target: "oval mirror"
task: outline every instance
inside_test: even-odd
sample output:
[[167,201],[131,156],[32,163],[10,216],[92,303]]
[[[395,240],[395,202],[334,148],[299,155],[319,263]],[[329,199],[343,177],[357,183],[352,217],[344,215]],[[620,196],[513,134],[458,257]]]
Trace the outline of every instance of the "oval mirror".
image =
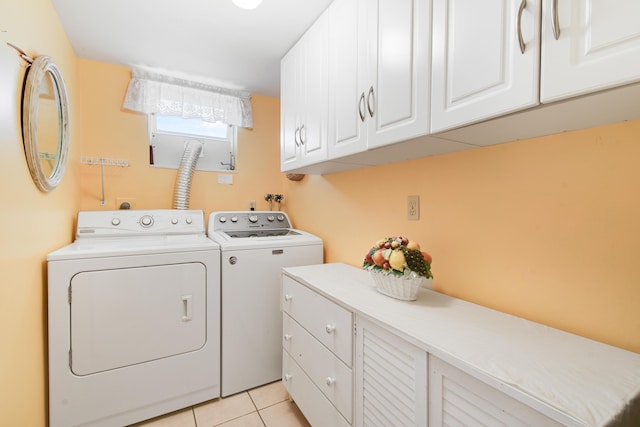
[[59,184],[65,171],[69,146],[68,100],[64,82],[61,74],[51,57],[43,55],[38,57],[33,61],[28,70],[24,88],[22,106],[22,127],[25,152],[28,165],[32,178],[39,189],[45,192],[50,192]]

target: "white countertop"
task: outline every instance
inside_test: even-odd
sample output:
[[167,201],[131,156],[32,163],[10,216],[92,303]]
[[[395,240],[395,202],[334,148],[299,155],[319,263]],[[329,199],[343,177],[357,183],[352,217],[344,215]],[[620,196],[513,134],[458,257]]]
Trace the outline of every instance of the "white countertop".
[[420,290],[416,301],[402,301],[382,295],[374,289],[373,279],[367,271],[343,263],[285,268],[284,273],[349,309],[374,320],[397,332],[400,336],[437,357],[481,379],[488,381],[508,394],[546,413],[545,404],[562,414],[554,417],[563,423],[589,426],[632,425],[640,419],[640,354],[607,345],[426,289]]

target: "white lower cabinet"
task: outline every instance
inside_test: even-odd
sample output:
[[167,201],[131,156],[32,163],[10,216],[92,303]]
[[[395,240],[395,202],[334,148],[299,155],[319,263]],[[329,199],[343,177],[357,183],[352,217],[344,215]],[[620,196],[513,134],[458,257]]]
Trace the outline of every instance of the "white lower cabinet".
[[361,316],[356,316],[355,402],[356,406],[356,426],[379,426],[427,426],[427,353]]
[[282,340],[283,350],[283,382],[289,393],[312,426],[317,427],[352,426],[353,414],[353,314],[349,311],[301,284],[286,277],[283,279],[282,296],[283,326]]
[[375,292],[369,272],[342,263],[283,268],[281,303],[283,319],[283,384],[312,427],[403,427],[480,426],[537,427],[640,426],[640,355],[593,341],[422,288],[415,302],[400,301]]
[[429,426],[500,426],[519,427],[530,426],[543,427],[560,426],[563,425],[551,419],[532,408],[445,362],[431,355],[429,359]]

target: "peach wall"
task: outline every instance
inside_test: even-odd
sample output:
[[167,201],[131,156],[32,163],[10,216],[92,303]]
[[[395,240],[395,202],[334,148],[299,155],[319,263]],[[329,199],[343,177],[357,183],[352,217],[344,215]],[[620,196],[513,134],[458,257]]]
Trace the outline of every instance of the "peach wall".
[[34,56],[45,54],[52,57],[60,69],[67,86],[70,103],[71,158],[77,158],[79,151],[76,129],[75,82],[75,57],[50,0],[20,0],[0,2],[0,136],[0,195],[2,202],[0,213],[0,271],[2,275],[0,296],[0,426],[44,426],[46,422],[46,254],[70,242],[73,236],[73,219],[79,207],[77,188],[77,166],[71,161],[59,187],[50,193],[41,193],[34,184],[28,171],[22,141],[20,119],[20,100],[26,65],[6,42],[15,44]]
[[[636,166],[640,153],[640,121],[626,123],[327,176],[307,176],[300,182],[288,182],[279,171],[279,100],[266,97],[253,96],[255,129],[239,131],[238,169],[232,186],[217,184],[217,172],[195,172],[190,207],[205,210],[245,209],[250,198],[258,201],[258,209],[266,209],[263,193],[285,193],[285,207],[298,227],[315,233],[324,238],[326,262],[342,261],[358,267],[367,248],[381,236],[403,234],[420,242],[434,257],[435,288],[450,294],[640,353],[640,286],[635,269],[640,257],[640,192],[640,172]],[[0,426],[46,426],[46,253],[71,242],[77,210],[114,209],[116,197],[137,198],[137,208],[170,208],[176,170],[149,168],[145,116],[120,109],[130,74],[127,68],[75,58],[49,0],[25,0],[0,3],[0,118],[0,193],[4,202],[0,214],[2,285],[0,289]],[[27,170],[20,132],[19,98],[25,67],[7,41],[26,49],[32,55],[49,54],[56,60],[66,80],[71,101],[71,148],[69,168],[59,188],[47,195],[36,189]],[[80,155],[129,159],[131,168],[106,168],[107,207],[100,206],[100,168],[78,164]],[[406,221],[406,197],[411,194],[421,195],[421,220]]]
[[[135,209],[160,209],[172,207],[177,169],[150,168],[146,115],[122,109],[122,103],[132,74],[128,68],[89,60],[78,59],[80,101],[83,107],[81,112],[82,155],[130,160],[129,168],[105,167],[105,182],[106,206],[100,206],[102,198],[100,167],[93,165],[81,165],[81,210],[117,209],[116,200],[120,198],[136,198]],[[236,172],[227,174],[233,175],[233,185],[218,184],[218,172],[198,171],[194,173],[191,190],[190,209],[203,209],[207,213],[220,210],[248,210],[248,200],[256,200],[258,209],[268,209],[263,197],[265,193],[281,193],[284,177],[279,171],[279,99],[256,95],[251,100],[254,122],[254,129],[238,129],[238,151]]]
[[[640,121],[625,123],[365,169],[325,176],[308,176],[299,183],[287,183],[285,190],[289,197],[288,211],[297,220],[298,226],[320,235],[326,244],[326,262],[343,262],[359,267],[366,251],[379,238],[389,235],[406,235],[419,242],[433,257],[434,288],[445,293],[640,353],[640,277],[636,268],[640,263]],[[420,195],[420,221],[407,221],[407,195]]]

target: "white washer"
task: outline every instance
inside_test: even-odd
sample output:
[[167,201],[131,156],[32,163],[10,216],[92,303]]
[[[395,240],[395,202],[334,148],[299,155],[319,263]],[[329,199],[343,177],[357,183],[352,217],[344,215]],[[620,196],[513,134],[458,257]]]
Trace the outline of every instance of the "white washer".
[[218,245],[206,237],[203,211],[193,210],[120,210],[79,212],[76,237],[73,243],[48,255],[49,427],[93,426],[123,426],[218,397],[220,392],[220,254]]
[[222,320],[221,369],[221,396],[227,396],[277,380],[282,377],[282,346],[281,342],[282,320],[280,309],[280,293],[281,269],[285,267],[323,263],[323,243],[320,238],[304,231],[293,229],[286,213],[278,211],[247,211],[235,212],[227,211],[211,213],[208,224],[208,236],[220,245],[221,253]]

